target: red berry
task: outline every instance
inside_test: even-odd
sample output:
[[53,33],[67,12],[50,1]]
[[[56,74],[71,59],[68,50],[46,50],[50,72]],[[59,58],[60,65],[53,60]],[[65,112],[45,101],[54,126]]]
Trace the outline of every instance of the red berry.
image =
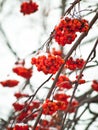
[[28,2],[24,2],[21,4],[21,8],[20,12],[21,12],[25,15],[26,15],[36,12],[38,10],[38,6],[35,2],[31,2],[33,1],[31,0]]
[[19,81],[10,79],[9,80],[1,81],[0,84],[4,87],[14,87],[18,85]]
[[31,59],[31,64],[37,65],[36,66],[38,71],[43,71],[43,73],[48,74],[54,74],[58,71],[60,67],[64,62],[64,61],[60,56],[56,55],[48,54],[46,57],[45,55],[39,56],[36,58],[35,57]]
[[24,67],[20,66],[21,67],[17,67],[13,68],[13,72],[22,77],[27,79],[31,78],[32,74],[32,69],[30,69],[32,68],[28,69]]
[[93,80],[93,82],[91,86],[92,86],[92,89],[98,92],[98,81],[97,80]]

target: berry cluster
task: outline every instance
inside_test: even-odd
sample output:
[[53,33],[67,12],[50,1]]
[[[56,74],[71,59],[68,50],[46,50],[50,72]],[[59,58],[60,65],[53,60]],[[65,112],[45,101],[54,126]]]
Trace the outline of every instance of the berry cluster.
[[26,94],[18,92],[13,95],[17,98],[17,99],[25,97],[29,97],[29,94]]
[[[58,121],[59,119],[57,119],[58,117],[57,117],[57,114],[56,117],[54,117],[52,116],[52,119],[50,121],[47,121],[48,120],[42,119],[39,121],[39,125],[38,124],[35,130],[60,130],[60,127],[58,127],[57,122],[58,124],[61,123]],[[56,118],[56,119],[55,119]],[[59,123],[58,122],[59,122]]]
[[58,93],[53,96],[53,97],[55,100],[67,102],[67,101],[70,96],[63,93]]
[[[38,115],[38,113],[37,112],[33,114],[32,115],[32,111],[25,111],[25,110],[21,112],[17,118],[17,121],[18,123],[23,122],[27,123],[27,122],[35,119]],[[29,118],[26,118],[27,117]]]
[[[53,125],[52,121],[49,121],[45,119],[40,119],[39,123],[36,127],[35,130],[52,130],[53,127],[53,130],[54,130],[53,126],[51,129],[52,124],[51,126],[52,123]],[[33,128],[33,127],[32,126],[32,128]]]
[[[17,122],[19,122],[20,123],[25,117],[30,115],[30,117],[26,120],[24,121],[27,122],[29,121],[27,120],[33,120],[37,115],[37,113],[32,113],[32,110],[38,109],[40,105],[40,102],[36,101],[31,102],[30,104],[20,103],[17,102],[13,103],[13,106],[15,111],[21,113],[17,116]],[[24,110],[24,108],[25,108],[25,109]],[[20,111],[21,111],[22,112],[20,112]]]
[[70,79],[65,75],[60,75],[57,81],[56,86],[63,89],[71,89],[72,87],[72,85]]
[[46,100],[46,102],[44,103],[42,107],[43,109],[43,114],[47,115],[51,115],[57,111],[58,110],[58,106],[57,106],[56,102],[50,101],[51,100]]
[[71,106],[68,111],[70,113],[72,113],[76,111],[76,107],[80,106],[79,105],[79,102],[77,100],[73,100],[75,101],[72,101]]
[[46,128],[41,125],[42,126],[37,126],[35,130],[51,130],[48,128]]
[[39,107],[40,106],[40,102],[36,101],[32,101],[34,102],[31,102],[31,104],[25,104],[23,103],[21,104],[17,102],[13,103],[13,106],[16,111],[19,111],[23,109],[25,105],[26,106],[27,105],[29,110],[35,109]]
[[44,56],[39,56],[36,58],[33,57],[31,61],[32,64],[34,65],[35,64],[37,68],[38,71],[42,71],[46,74],[55,74],[63,63],[64,63],[64,61],[60,56],[56,55],[54,55],[48,54],[47,56],[43,55]]
[[62,51],[61,50],[57,50],[54,48],[52,48],[52,52],[50,52],[54,55],[62,56]]
[[[83,75],[82,75],[79,80],[78,83],[79,84],[84,84],[86,82],[84,78],[83,80]],[[77,75],[76,74],[76,79],[75,81],[76,83],[79,76]],[[74,81],[73,80],[73,82],[74,82]]]
[[13,68],[13,72],[22,77],[27,79],[31,78],[32,74],[32,69],[30,69],[32,68],[28,69],[27,68],[20,66]]
[[21,4],[21,8],[20,12],[21,12],[25,15],[26,15],[36,12],[38,10],[38,6],[35,2],[31,2],[33,1],[31,0],[28,2],[24,2]]
[[14,130],[29,130],[29,126],[27,125],[19,125],[17,123],[13,129]]
[[39,124],[40,124],[45,127],[48,125],[49,121],[44,119],[40,119]]
[[88,21],[87,21],[84,19],[75,19],[77,18],[73,19],[66,17],[66,18],[61,20],[58,26],[55,27],[55,33],[54,38],[57,43],[63,46],[66,44],[71,44],[75,39],[77,37],[76,32],[84,32],[88,31],[89,27]]
[[98,92],[98,81],[97,80],[93,80],[93,82],[91,86],[93,87],[91,88],[97,92]]
[[80,58],[82,59],[76,58],[78,59],[74,60],[73,57],[70,57],[66,62],[65,68],[67,68],[71,70],[81,69],[85,63],[84,59]]
[[[47,100],[46,101],[43,105],[42,107],[43,109],[43,114],[47,115],[51,115],[58,111],[58,110],[65,111],[66,111],[68,107],[68,103],[69,103],[67,99],[69,98],[67,97],[65,101],[61,96],[61,98],[58,98],[60,99],[55,101]],[[78,101],[74,100],[73,102],[72,100],[71,106],[68,111],[70,113],[75,112],[76,108],[79,104]],[[60,97],[60,95],[58,96]]]
[[63,93],[57,93],[52,97],[57,101],[56,104],[58,106],[58,110],[62,110],[63,111],[67,109],[68,103],[68,98],[71,97]]
[[1,81],[0,84],[4,87],[14,87],[18,85],[19,81],[10,79],[9,80]]

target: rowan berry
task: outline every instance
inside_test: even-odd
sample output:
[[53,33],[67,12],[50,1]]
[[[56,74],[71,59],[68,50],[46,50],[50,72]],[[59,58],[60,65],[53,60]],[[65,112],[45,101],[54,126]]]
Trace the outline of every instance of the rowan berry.
[[25,97],[29,97],[29,95],[28,94],[24,94],[20,92],[15,93],[14,95],[17,99]]
[[21,124],[23,125],[19,124],[16,124],[14,128],[12,129],[15,130],[29,130],[29,126],[25,124],[26,125]]
[[58,106],[58,110],[66,111],[64,110],[66,110],[68,106],[68,102],[66,101],[57,101],[56,104]]
[[79,60],[79,58],[75,59],[77,60],[73,59],[73,57],[70,57],[66,62],[65,68],[67,68],[71,70],[82,69],[82,67],[83,67],[85,63],[84,59],[80,58]]
[[35,130],[51,130],[48,128],[46,128],[39,125],[39,126],[36,127]]
[[72,113],[76,111],[76,107],[80,106],[79,105],[79,102],[77,100],[73,100],[75,101],[72,101],[71,105],[68,111],[70,113]]
[[[86,82],[85,79],[81,78],[84,76],[82,74],[78,82],[78,84],[84,84]],[[76,75],[76,79],[78,79],[79,75]],[[77,82],[77,80],[74,81]]]
[[62,51],[61,50],[57,50],[54,48],[52,48],[52,52],[50,52],[54,55],[62,56]]
[[76,61],[76,65],[78,69],[82,69],[82,67],[83,67],[85,63],[84,59],[80,58],[81,59],[77,58]]
[[71,89],[72,87],[72,85],[70,79],[65,75],[60,75],[57,81],[56,86],[60,88],[67,89]]
[[98,81],[97,80],[93,80],[93,82],[91,86],[93,90],[96,90],[94,91],[98,92]]
[[36,58],[35,57],[31,59],[31,64],[33,65],[34,64],[37,68],[38,71],[41,71],[46,74],[54,74],[58,71],[60,67],[64,62],[64,61],[60,56],[56,55],[48,54],[46,57],[45,55],[39,56]]
[[23,2],[21,5],[21,6],[20,13],[21,11],[24,15],[28,15],[37,11],[38,9],[38,5],[34,2],[31,0],[28,2]]
[[19,67],[16,67],[12,69],[14,73],[15,73],[20,76],[27,79],[31,78],[32,74],[32,69],[31,68],[29,69],[26,68],[21,66],[17,66]]
[[55,31],[54,38],[56,42],[62,46],[67,45],[65,44],[70,44],[74,41],[77,36],[76,32],[84,32],[88,31],[89,27],[88,21],[84,19],[80,19],[72,18],[74,19],[66,17],[65,19],[61,19],[60,23],[55,27]]
[[16,103],[17,102],[13,103],[13,106],[16,111],[20,111],[26,106],[24,104]]
[[44,119],[41,119],[39,122],[40,126],[44,128],[50,127],[49,126],[49,121]]
[[44,103],[42,107],[43,109],[43,114],[47,115],[51,115],[57,111],[58,110],[58,106],[57,106],[56,102],[50,101],[51,100],[46,100],[46,102]]
[[14,87],[18,85],[19,81],[10,79],[9,80],[1,81],[0,84],[4,87]]
[[60,101],[65,101],[66,102],[70,96],[64,93],[57,93],[53,96],[55,100]]

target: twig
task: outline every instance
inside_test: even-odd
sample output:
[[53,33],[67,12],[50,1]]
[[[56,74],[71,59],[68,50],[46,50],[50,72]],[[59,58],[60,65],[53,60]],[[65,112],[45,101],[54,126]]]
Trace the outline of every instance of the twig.
[[68,105],[68,107],[65,113],[64,120],[63,119],[61,130],[63,129],[64,124],[68,111],[69,110],[73,99],[78,86],[79,85],[78,82],[80,79],[85,68],[87,63],[88,63],[89,60],[91,56],[95,50],[98,43],[98,39],[97,39],[95,44],[88,57],[81,71],[80,72],[79,76],[77,80],[77,82],[74,87],[74,88],[70,101]]
[[89,128],[96,119],[98,116],[98,115],[95,115],[89,123],[87,127],[86,126],[85,130],[89,130]]
[[33,99],[41,87],[50,80],[53,75],[50,75],[49,78],[40,85],[33,95],[28,96],[30,97],[24,102],[28,102],[29,99],[30,101],[31,97],[33,101]]
[[[62,72],[63,68],[68,58],[73,52],[81,42],[86,37],[91,27],[93,26],[93,24],[96,22],[96,20],[98,19],[98,12],[95,15],[90,23],[88,32],[85,32],[81,34],[77,41],[75,43],[70,50],[64,59],[65,61],[64,64],[60,68],[51,87],[50,90],[46,98],[46,100],[47,98],[50,98],[51,94],[54,88],[55,88],[55,85],[60,74]],[[37,119],[34,125],[33,130],[35,130],[36,127],[42,114],[42,108],[41,111],[39,112],[39,115],[38,115]],[[66,117],[65,117],[64,121],[65,121]],[[62,127],[61,130],[64,128]],[[79,2],[80,0],[77,0]],[[74,2],[77,3],[77,2]],[[64,126],[62,125],[62,126]],[[72,7],[73,7],[73,6]],[[68,12],[68,11],[67,11]],[[79,77],[80,78],[80,77]],[[79,79],[78,79],[79,80]],[[63,122],[64,123],[64,122]]]
[[8,39],[2,27],[0,25],[0,30],[3,35],[5,39],[6,44],[9,49],[13,55],[14,55],[17,60],[20,60],[19,56],[17,54],[13,49],[10,44]]
[[44,48],[45,44],[47,48],[48,45],[49,47],[49,43],[52,41],[54,33],[54,30],[53,30],[50,35],[49,38],[45,41],[41,47],[34,51],[29,54],[28,55],[27,57],[31,55],[36,53]]
[[64,16],[68,14],[69,14],[76,4],[80,2],[82,0],[75,0],[72,4],[66,11],[64,14]]
[[78,110],[78,108],[76,111],[74,117],[72,121],[74,122],[74,124],[72,128],[72,130],[74,130],[75,127],[77,123],[81,117],[85,112],[87,109],[89,105],[87,105],[80,115],[76,118]]

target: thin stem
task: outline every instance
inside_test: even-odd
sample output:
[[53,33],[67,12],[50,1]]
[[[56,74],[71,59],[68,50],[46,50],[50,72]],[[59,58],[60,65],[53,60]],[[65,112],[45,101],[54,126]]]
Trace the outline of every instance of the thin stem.
[[0,30],[3,35],[5,39],[6,44],[10,51],[15,57],[17,60],[21,60],[20,59],[17,54],[13,49],[12,46],[11,46],[7,36],[6,35],[1,25],[0,26]]
[[[93,18],[89,25],[89,29],[88,32],[86,32],[82,33],[78,39],[72,47],[64,59],[65,62],[64,63],[60,68],[57,74],[53,83],[47,96],[46,99],[49,98],[50,98],[52,92],[55,87],[55,85],[60,74],[61,73],[66,62],[69,57],[81,42],[87,35],[90,29],[96,21],[98,18],[98,11]],[[34,125],[33,130],[35,130],[36,127],[39,121],[42,114],[42,108],[41,111],[40,111],[36,121]],[[76,0],[75,3],[80,2],[80,0]],[[63,122],[64,125],[64,122],[66,118],[66,115]],[[62,126],[61,130],[63,130],[63,125]],[[74,91],[76,91],[75,89]]]
[[74,122],[74,124],[72,128],[72,130],[74,130],[77,123],[81,117],[85,112],[87,109],[89,105],[87,105],[80,115],[76,118],[78,110],[78,107],[77,110],[75,113],[74,117],[72,121]]
[[35,92],[35,93],[30,96],[29,97],[25,102],[28,102],[32,97],[32,101],[33,99],[42,86],[50,80],[53,75],[54,74],[50,75],[48,79],[41,84]]
[[68,105],[68,107],[65,113],[64,120],[63,119],[61,130],[63,129],[64,123],[66,119],[68,111],[69,110],[73,99],[78,86],[79,85],[78,82],[80,79],[85,68],[87,63],[88,63],[88,62],[90,58],[94,52],[98,43],[98,39],[97,39],[95,44],[88,57],[81,71],[80,72],[79,76],[75,85],[74,88],[70,101]]
[[66,11],[64,14],[64,16],[68,14],[69,14],[76,4],[80,2],[82,0],[75,0],[72,4]]

